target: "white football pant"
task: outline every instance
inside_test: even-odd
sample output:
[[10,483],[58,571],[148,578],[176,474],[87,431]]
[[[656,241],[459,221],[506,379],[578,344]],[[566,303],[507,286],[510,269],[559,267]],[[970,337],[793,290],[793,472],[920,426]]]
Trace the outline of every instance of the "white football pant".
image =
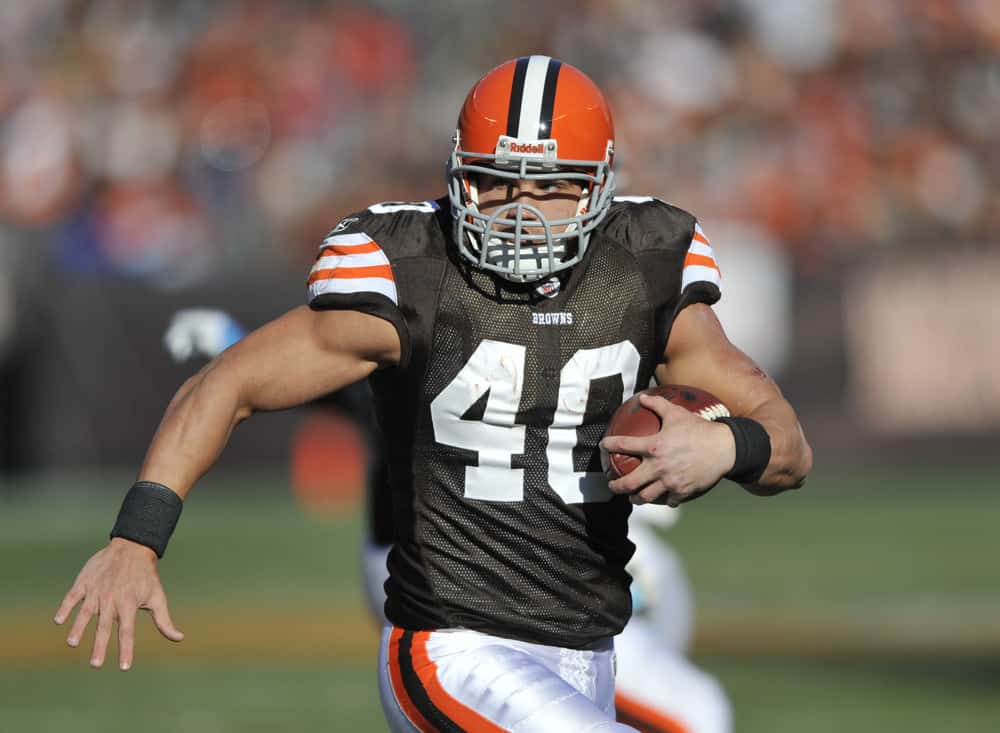
[[699,669],[683,656],[662,647],[659,628],[646,619],[632,618],[623,633],[614,638],[618,659],[616,703],[618,719],[648,733],[728,733],[732,730],[731,707],[725,692],[715,678]]
[[382,707],[393,733],[435,732],[514,733],[622,733],[636,730],[614,721],[614,650],[610,639],[605,649],[582,651],[511,640],[465,629],[412,632],[386,625],[383,630],[379,661],[379,684]]
[[[715,679],[693,665],[685,656],[691,637],[693,622],[693,602],[689,584],[680,561],[672,550],[653,531],[633,517],[629,536],[638,547],[628,570],[634,575],[633,594],[636,613],[615,641],[617,661],[616,704],[619,719],[646,731],[662,731],[666,733],[728,733],[732,730],[730,704],[724,691]],[[390,548],[366,542],[362,558],[365,596],[374,618],[384,625],[384,583],[387,577],[386,560]],[[414,731],[405,721],[393,723],[393,731]],[[390,721],[393,709],[398,716],[398,705],[386,706],[383,692],[383,706]]]

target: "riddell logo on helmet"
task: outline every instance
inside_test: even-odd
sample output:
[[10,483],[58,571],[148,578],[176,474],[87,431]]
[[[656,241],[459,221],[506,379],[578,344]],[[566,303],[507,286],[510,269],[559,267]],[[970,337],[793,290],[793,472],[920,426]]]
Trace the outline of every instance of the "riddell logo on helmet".
[[535,144],[529,143],[524,143],[512,142],[510,145],[510,151],[513,153],[542,155],[544,151],[544,145],[540,143]]

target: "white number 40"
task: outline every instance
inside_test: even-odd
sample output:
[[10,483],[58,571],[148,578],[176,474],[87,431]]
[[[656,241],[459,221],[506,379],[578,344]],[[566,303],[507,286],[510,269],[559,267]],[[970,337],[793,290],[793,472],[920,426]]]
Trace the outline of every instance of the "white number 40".
[[[526,427],[515,423],[525,380],[526,347],[494,340],[483,340],[456,376],[431,403],[431,416],[436,441],[442,444],[478,452],[478,465],[465,467],[465,494],[467,498],[491,501],[521,501],[524,493],[524,469],[511,467],[512,457],[524,452]],[[574,471],[573,450],[577,443],[577,427],[583,423],[592,380],[621,374],[624,399],[634,394],[640,360],[638,350],[627,340],[612,345],[577,351],[561,370],[557,406],[548,436],[547,456],[549,485],[567,503],[605,501],[611,498],[603,473]],[[482,416],[474,421],[461,417],[485,397],[486,403]]]

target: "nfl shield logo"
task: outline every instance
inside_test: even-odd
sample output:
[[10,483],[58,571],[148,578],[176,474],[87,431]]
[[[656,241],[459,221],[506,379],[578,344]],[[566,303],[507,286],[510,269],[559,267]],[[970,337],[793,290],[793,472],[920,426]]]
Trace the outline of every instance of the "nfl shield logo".
[[553,276],[548,280],[538,285],[535,291],[540,295],[549,298],[555,297],[559,292],[561,288],[561,281],[557,276]]

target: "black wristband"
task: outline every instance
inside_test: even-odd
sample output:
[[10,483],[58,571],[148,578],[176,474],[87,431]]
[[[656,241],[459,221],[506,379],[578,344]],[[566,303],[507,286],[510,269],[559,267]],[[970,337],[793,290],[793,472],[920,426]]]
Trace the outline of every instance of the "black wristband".
[[125,496],[115,524],[110,534],[111,538],[120,537],[130,540],[151,548],[161,559],[182,511],[183,502],[179,496],[167,487],[154,482],[140,481],[132,486]]
[[725,477],[740,484],[755,483],[768,466],[771,455],[771,444],[769,435],[760,423],[750,418],[742,417],[724,417],[714,420],[728,426],[733,434],[735,442],[735,460],[732,468]]

